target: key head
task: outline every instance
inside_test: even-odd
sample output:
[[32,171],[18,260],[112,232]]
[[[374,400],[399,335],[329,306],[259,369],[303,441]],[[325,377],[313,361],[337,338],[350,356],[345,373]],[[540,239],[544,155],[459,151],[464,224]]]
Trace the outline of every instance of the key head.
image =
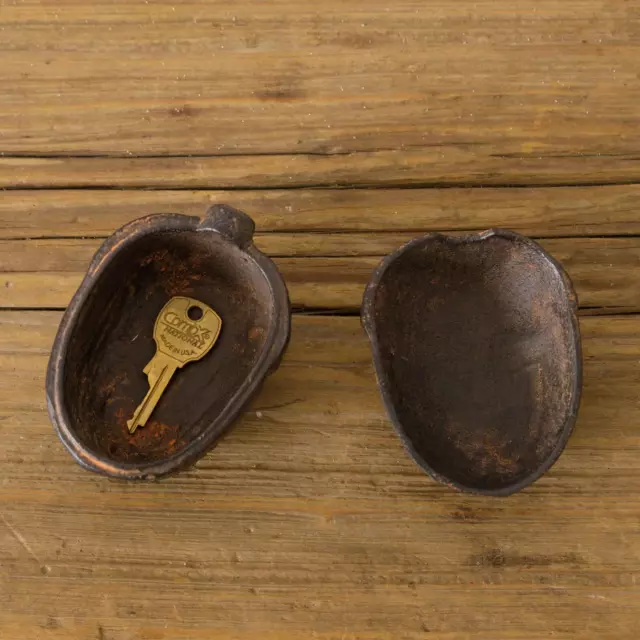
[[208,353],[218,338],[222,323],[221,319],[215,311],[203,303],[195,299],[186,297],[174,297],[168,301],[158,316],[154,328],[154,337],[158,351],[164,354],[177,362],[177,366],[181,367],[190,362],[198,360]]

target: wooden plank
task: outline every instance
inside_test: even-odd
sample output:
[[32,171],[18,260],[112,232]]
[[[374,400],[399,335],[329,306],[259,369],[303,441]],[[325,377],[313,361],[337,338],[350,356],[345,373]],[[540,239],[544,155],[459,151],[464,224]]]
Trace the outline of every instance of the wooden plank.
[[637,401],[640,349],[637,317],[584,318],[585,392],[577,428],[558,464],[533,487],[508,499],[462,496],[427,479],[408,458],[386,419],[377,392],[367,342],[356,318],[295,317],[292,343],[282,365],[230,435],[194,469],[162,482],[130,484],[102,479],[78,468],[58,443],[47,421],[43,393],[44,371],[59,312],[0,312],[0,468],[0,561],[4,569],[0,583],[0,629],[3,637],[143,639],[308,638],[310,628],[323,640],[420,638],[521,640],[544,637],[634,639],[640,608],[637,585],[640,575],[639,497],[631,488],[640,470],[640,406]]
[[[257,245],[268,254],[276,255],[275,261],[286,281],[294,307],[313,309],[334,309],[355,310],[359,308],[364,288],[382,255],[393,250],[410,238],[412,234],[338,234],[338,242],[334,241],[336,234],[285,234],[269,233],[256,236]],[[61,308],[66,306],[79,284],[93,254],[100,244],[100,239],[47,239],[43,240],[0,240],[0,307],[27,308]],[[640,238],[579,238],[543,239],[542,245],[563,263],[574,281],[582,307],[594,307],[627,312],[640,309],[640,291],[636,274],[640,265]]]
[[[148,190],[28,190],[5,191],[0,199],[0,238],[32,238],[58,236],[106,236],[122,225],[138,217],[165,212],[202,216],[209,205],[216,202],[228,203],[246,211],[255,219],[259,232],[385,232],[470,231],[496,227],[509,228],[534,237],[640,234],[640,185],[537,188],[361,189],[322,189],[235,191]],[[331,241],[337,247],[341,237],[334,234]],[[341,251],[349,251],[348,245],[343,243]],[[295,246],[290,242],[288,251],[295,251]]]
[[[130,2],[103,0],[86,4],[71,1],[45,2],[34,0],[4,7],[1,17],[4,89],[0,98],[0,133],[5,154],[82,154],[159,155],[172,154],[341,153],[425,147],[434,149],[434,160],[443,152],[460,147],[466,151],[452,163],[461,175],[471,159],[487,172],[498,156],[537,157],[572,156],[556,164],[586,168],[593,181],[603,172],[628,176],[624,163],[638,156],[637,108],[640,92],[636,82],[640,29],[637,2],[588,0],[521,0],[506,7],[487,0],[435,1],[402,0],[391,5],[385,0],[358,1],[349,5],[331,0],[319,8],[302,0],[227,5],[207,2],[158,2],[132,7]],[[575,155],[614,154],[604,164],[574,159]]]
[[227,189],[328,187],[412,186],[518,186],[621,184],[640,183],[640,159],[632,153],[572,154],[568,151],[549,156],[538,154],[520,156],[489,152],[486,157],[479,158],[476,148],[429,148],[422,150],[413,149],[326,155],[304,154],[232,155],[220,157],[146,157],[138,158],[80,157],[56,158],[26,157],[0,158],[0,188],[132,188]]

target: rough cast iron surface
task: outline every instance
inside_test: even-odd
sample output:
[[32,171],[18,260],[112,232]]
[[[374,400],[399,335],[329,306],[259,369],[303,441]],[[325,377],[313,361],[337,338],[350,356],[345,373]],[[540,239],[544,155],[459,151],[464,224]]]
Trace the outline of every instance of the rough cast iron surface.
[[[49,363],[47,378],[47,396],[50,418],[61,440],[77,461],[93,471],[123,478],[158,477],[185,467],[204,455],[218,440],[258,390],[265,377],[277,368],[290,336],[290,307],[285,285],[273,262],[256,249],[252,242],[254,223],[248,216],[227,206],[215,205],[202,219],[178,215],[158,215],[137,220],[119,230],[102,245],[62,320]],[[222,333],[212,350],[201,360],[177,371],[147,424],[130,435],[126,424],[149,387],[143,369],[155,352],[153,324],[164,303],[177,294],[193,297],[211,306],[222,317]]]
[[375,272],[365,292],[362,322],[372,344],[377,377],[386,408],[403,443],[419,466],[434,478],[460,490],[504,496],[531,484],[555,462],[568,440],[576,418],[581,390],[581,354],[576,295],[562,267],[534,242],[512,232],[495,230],[478,235],[460,237],[432,234],[414,240],[386,258]]

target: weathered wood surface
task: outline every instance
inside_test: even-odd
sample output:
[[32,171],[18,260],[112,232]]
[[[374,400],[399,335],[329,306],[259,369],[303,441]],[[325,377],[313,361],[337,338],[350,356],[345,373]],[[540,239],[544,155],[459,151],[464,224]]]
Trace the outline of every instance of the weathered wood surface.
[[[358,311],[364,288],[382,255],[395,249],[415,235],[410,233],[364,235],[356,234],[266,234],[257,236],[256,244],[267,253],[277,255],[275,261],[286,280],[293,306],[297,309],[326,309]],[[29,308],[61,308],[66,306],[79,284],[100,241],[76,239],[0,240],[0,307]],[[540,243],[562,262],[572,275],[582,308],[627,312],[640,310],[640,289],[638,277],[640,270],[640,237],[626,238],[591,238],[545,239]]]
[[[105,237],[134,218],[166,212],[200,216],[212,203],[230,203],[250,213],[256,222],[258,233],[312,233],[318,237],[333,232],[328,242],[337,247],[343,233],[385,232],[370,236],[373,242],[382,242],[386,252],[393,241],[386,240],[388,233],[423,233],[431,231],[479,231],[492,227],[509,228],[534,237],[615,236],[640,235],[640,216],[637,211],[640,200],[640,184],[595,187],[400,189],[309,189],[216,191],[200,190],[27,190],[5,191],[0,199],[0,239],[56,237]],[[281,255],[290,255],[298,250],[298,242],[289,242]],[[341,246],[342,255],[354,249],[350,240]]]
[[[104,640],[307,640],[538,640],[636,640],[640,608],[640,279],[640,79],[640,4],[639,0],[445,1],[270,2],[22,0],[0,3],[0,470],[0,639]],[[274,258],[285,275],[296,311],[291,344],[282,366],[228,437],[193,469],[159,483],[124,484],[96,477],[78,468],[57,441],[46,416],[44,373],[56,326],[96,247],[114,229],[139,216],[162,212],[201,215],[212,202],[227,202],[249,212],[258,223],[257,245]],[[428,231],[473,232],[491,227],[511,228],[536,238],[566,265],[578,288],[585,355],[585,397],[575,432],[557,465],[529,490],[505,500],[462,496],[427,479],[403,452],[380,403],[365,336],[356,317],[364,285],[381,257],[410,238]]]
[[638,528],[639,497],[634,489],[640,470],[640,409],[638,402],[640,343],[636,317],[583,318],[585,357],[585,399],[576,433],[555,469],[526,492],[505,500],[461,496],[428,480],[411,462],[387,422],[377,392],[367,344],[356,318],[295,318],[292,343],[283,365],[232,433],[193,470],[158,483],[127,484],[101,479],[74,466],[47,424],[42,388],[48,352],[60,315],[56,312],[4,312],[0,313],[0,422],[2,467],[0,546],[3,569],[3,637],[100,638],[320,637],[407,638],[471,638],[591,637],[632,638],[637,625],[640,536]]
[[[640,7],[636,1],[577,0],[498,3],[493,0],[450,2],[359,0],[348,4],[331,0],[319,6],[299,0],[221,4],[208,2],[26,1],[2,4],[3,91],[0,100],[0,129],[4,154],[16,156],[79,155],[153,156],[282,154],[270,163],[285,175],[287,161],[304,154],[393,153],[391,164],[401,169],[406,150],[409,168],[419,166],[421,153],[436,175],[440,159],[459,180],[519,166],[519,159],[544,159],[533,173],[553,181],[563,166],[567,177],[588,173],[635,177],[639,176],[637,110],[640,97],[637,66]],[[350,164],[362,176],[362,160],[356,157],[348,163],[339,158],[334,167]],[[254,180],[269,172],[256,161]],[[75,162],[90,175],[92,163]],[[127,173],[126,162],[110,164]],[[319,175],[308,168],[307,177]]]
[[335,0],[318,6],[299,0],[223,4],[208,2],[32,2],[5,3],[0,18],[4,86],[0,98],[0,137],[5,158],[0,161],[0,186],[82,186],[233,187],[406,183],[543,184],[636,181],[640,178],[637,123],[640,8],[636,1],[586,0],[498,3],[493,0],[449,2],[359,0],[346,7]]
[[640,159],[632,154],[613,158],[609,154],[579,155],[573,158],[534,155],[521,158],[489,155],[485,160],[476,151],[461,151],[457,149],[416,151],[408,150],[325,155],[245,155],[189,157],[113,158],[0,158],[0,188],[70,188],[239,189],[265,188],[278,189],[333,186],[344,187],[386,187],[448,186],[579,185],[637,183],[640,179]]

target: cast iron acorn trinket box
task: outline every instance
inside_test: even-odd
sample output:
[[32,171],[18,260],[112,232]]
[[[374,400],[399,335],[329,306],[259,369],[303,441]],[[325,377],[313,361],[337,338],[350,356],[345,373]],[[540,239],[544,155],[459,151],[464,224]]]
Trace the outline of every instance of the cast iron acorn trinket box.
[[203,219],[173,214],[140,218],[114,233],[100,248],[61,322],[49,362],[46,385],[49,415],[61,441],[83,467],[109,476],[132,479],[162,476],[190,465],[212,448],[257,392],[266,376],[278,367],[290,336],[290,307],[286,287],[273,262],[253,245],[254,222],[245,214],[225,205],[214,205]]
[[581,350],[575,291],[562,267],[536,243],[514,232],[495,230],[477,235],[453,237],[434,233],[414,240],[384,259],[374,274],[365,292],[361,319],[372,345],[376,373],[385,406],[405,447],[420,467],[435,479],[463,491],[493,495],[507,495],[528,486],[549,469],[561,453],[573,429],[581,393]]

